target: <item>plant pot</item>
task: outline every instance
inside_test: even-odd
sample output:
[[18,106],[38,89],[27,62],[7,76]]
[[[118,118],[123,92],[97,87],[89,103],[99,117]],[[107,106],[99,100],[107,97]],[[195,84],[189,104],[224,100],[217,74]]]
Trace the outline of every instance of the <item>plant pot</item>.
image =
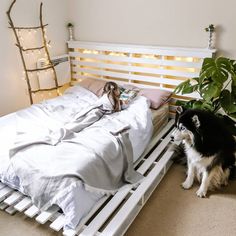
[[73,27],[68,27],[69,35],[69,41],[73,41],[74,40],[74,36]]

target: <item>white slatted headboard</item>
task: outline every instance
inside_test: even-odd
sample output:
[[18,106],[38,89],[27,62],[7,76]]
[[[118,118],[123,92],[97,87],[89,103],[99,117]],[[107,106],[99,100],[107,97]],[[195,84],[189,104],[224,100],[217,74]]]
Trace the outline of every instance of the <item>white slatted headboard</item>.
[[[215,51],[210,49],[190,48],[162,47],[139,45],[131,45],[77,41],[69,41],[68,44],[70,60],[71,59],[72,81],[76,82],[88,78],[92,78],[113,81],[120,83],[127,83],[140,86],[141,87],[160,88],[166,90],[173,91],[176,86],[185,80],[198,76],[204,57],[212,57]],[[199,94],[193,93],[187,97],[179,96],[174,96],[174,99],[179,98],[184,99],[195,98],[199,98]],[[171,113],[175,110],[174,106],[174,102],[173,100],[170,109]]]

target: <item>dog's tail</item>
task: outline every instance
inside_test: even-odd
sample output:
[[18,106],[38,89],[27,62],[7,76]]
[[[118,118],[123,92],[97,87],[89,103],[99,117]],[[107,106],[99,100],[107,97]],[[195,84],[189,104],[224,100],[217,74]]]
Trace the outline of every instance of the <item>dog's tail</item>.
[[184,145],[182,143],[179,145],[177,145],[173,143],[171,145],[170,143],[169,149],[175,153],[172,156],[172,160],[175,164],[176,163],[186,166],[187,164],[187,158],[185,152]]

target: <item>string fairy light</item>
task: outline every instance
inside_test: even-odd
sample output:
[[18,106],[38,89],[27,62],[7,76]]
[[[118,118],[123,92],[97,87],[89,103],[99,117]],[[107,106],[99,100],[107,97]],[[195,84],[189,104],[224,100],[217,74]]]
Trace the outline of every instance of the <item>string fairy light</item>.
[[[33,63],[32,59],[39,60],[39,55],[42,56],[44,55],[50,63],[51,61],[50,56],[48,50],[51,46],[50,41],[48,42],[46,33],[48,29],[44,28],[49,24],[43,24],[43,18],[42,9],[43,3],[40,4],[40,25],[33,27],[15,27],[14,22],[11,16],[11,12],[16,1],[13,1],[8,10],[7,15],[9,20],[10,28],[13,29],[16,39],[17,43],[16,45],[19,49],[21,57],[23,64],[24,70],[22,74],[22,80],[26,81],[28,86],[28,90],[31,104],[33,104],[33,100],[32,97],[35,97],[37,92],[40,91],[42,92],[41,97],[44,98],[47,93],[43,94],[44,89],[39,89],[35,91],[32,91],[30,81],[31,77],[40,76],[40,74],[44,72],[45,74],[49,73],[53,73],[55,77],[55,87],[49,90],[53,90],[58,92],[58,95],[62,95],[58,89],[57,76],[55,72],[54,65],[49,64],[45,67],[36,68],[32,68],[28,67],[27,63]],[[39,32],[37,30],[41,30],[42,35],[43,45],[38,47],[34,47],[26,48],[25,47],[31,40],[34,35]],[[53,94],[49,91],[48,95],[50,96]],[[25,59],[24,55],[31,56],[26,58]]]

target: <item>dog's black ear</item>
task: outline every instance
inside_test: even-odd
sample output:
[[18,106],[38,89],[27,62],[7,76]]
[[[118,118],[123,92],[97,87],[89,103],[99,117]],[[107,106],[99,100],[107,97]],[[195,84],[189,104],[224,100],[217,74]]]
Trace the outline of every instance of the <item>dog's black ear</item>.
[[192,118],[192,120],[196,128],[199,128],[200,127],[200,123],[199,119],[197,115],[194,115]]

